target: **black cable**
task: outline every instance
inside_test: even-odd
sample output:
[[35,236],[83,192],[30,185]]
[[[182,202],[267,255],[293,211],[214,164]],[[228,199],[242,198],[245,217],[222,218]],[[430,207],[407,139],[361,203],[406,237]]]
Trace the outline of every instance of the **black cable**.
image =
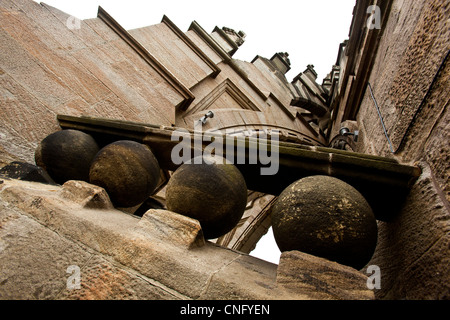
[[376,100],[374,96],[372,88],[370,84],[370,82],[368,82],[368,86],[370,90],[370,93],[375,104],[380,120],[386,137],[388,141],[391,152],[394,153],[393,147],[387,131],[382,117],[381,112],[379,108]]

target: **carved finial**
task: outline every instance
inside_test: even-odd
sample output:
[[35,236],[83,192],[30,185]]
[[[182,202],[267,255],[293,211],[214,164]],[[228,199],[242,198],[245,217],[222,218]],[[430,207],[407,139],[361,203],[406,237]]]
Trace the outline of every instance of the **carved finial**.
[[278,53],[288,65],[291,65],[290,61],[288,57],[289,57],[289,54],[286,52],[281,52],[279,53]]
[[227,27],[223,27],[222,30],[239,46],[241,46],[245,41],[246,34],[242,31],[237,32],[233,29]]
[[289,55],[287,52],[278,52],[270,59],[274,64],[276,68],[284,74],[285,74],[290,70],[290,66],[291,64],[289,58],[288,59]]
[[310,64],[308,64],[306,69],[304,73],[307,74],[311,74],[314,80],[317,79],[318,74],[317,73],[314,68],[314,65]]

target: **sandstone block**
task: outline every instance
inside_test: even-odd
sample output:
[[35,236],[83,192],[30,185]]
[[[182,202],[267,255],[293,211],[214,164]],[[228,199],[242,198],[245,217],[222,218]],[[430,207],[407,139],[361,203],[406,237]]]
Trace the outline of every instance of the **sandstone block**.
[[93,185],[83,181],[70,180],[70,181],[65,182],[61,191],[61,196],[66,199],[79,203],[82,207],[86,208],[97,209],[112,209],[113,207],[108,195],[104,189],[100,187]]
[[297,251],[282,252],[277,272],[277,284],[287,289],[304,294],[313,299],[322,299],[365,300],[374,299],[374,293],[367,286],[367,276],[360,272],[350,267],[346,266],[304,253]]
[[164,210],[157,210],[151,209],[146,212],[140,220],[139,225],[149,230],[154,235],[165,242],[183,246],[187,248],[199,247],[204,245],[205,242],[200,224],[197,220],[172,212]]

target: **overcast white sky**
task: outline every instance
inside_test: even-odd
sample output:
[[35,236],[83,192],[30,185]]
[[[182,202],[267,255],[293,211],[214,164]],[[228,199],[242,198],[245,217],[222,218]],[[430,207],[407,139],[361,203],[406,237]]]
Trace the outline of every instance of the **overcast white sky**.
[[[96,18],[98,6],[102,6],[107,12],[127,30],[159,23],[165,13],[182,31],[187,31],[191,22],[195,20],[208,32],[212,32],[215,26],[232,28],[237,31],[243,30],[247,36],[245,42],[233,57],[240,60],[251,61],[257,54],[270,59],[276,52],[288,52],[291,63],[291,69],[286,76],[290,82],[296,75],[305,70],[308,64],[313,64],[318,74],[317,82],[321,84],[322,80],[331,70],[336,61],[339,44],[348,38],[353,9],[356,0],[230,0],[223,1],[209,0],[86,0],[45,0],[44,2],[80,19]],[[273,238],[272,229],[262,238],[252,255],[274,263],[278,263],[280,253]]]

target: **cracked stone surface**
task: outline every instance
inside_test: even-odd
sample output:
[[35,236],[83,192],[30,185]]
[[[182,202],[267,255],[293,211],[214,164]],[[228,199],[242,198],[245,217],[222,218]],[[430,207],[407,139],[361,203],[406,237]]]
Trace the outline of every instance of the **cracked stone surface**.
[[[280,265],[295,265],[294,271],[289,271],[289,277],[283,276],[286,271],[278,270],[276,265],[237,251],[224,248],[204,240],[198,221],[164,210],[150,210],[140,218],[112,208],[108,205],[100,208],[86,206],[93,194],[103,194],[98,187],[87,183],[68,181],[64,187],[10,179],[3,179],[0,188],[0,298],[5,299],[164,299],[317,299],[374,299],[373,292],[365,287],[367,276],[353,269],[351,273],[358,274],[358,282],[353,279],[345,280],[349,268],[318,258],[314,263],[302,253],[296,253],[303,258],[292,261],[290,256],[281,256]],[[311,287],[301,286],[303,269],[327,282],[327,288],[317,287],[311,291]],[[337,275],[324,279],[319,272],[314,272],[315,264],[325,266]],[[67,197],[68,190],[72,190],[75,196]],[[79,274],[79,287],[74,279]],[[343,274],[341,268],[347,268]]]

